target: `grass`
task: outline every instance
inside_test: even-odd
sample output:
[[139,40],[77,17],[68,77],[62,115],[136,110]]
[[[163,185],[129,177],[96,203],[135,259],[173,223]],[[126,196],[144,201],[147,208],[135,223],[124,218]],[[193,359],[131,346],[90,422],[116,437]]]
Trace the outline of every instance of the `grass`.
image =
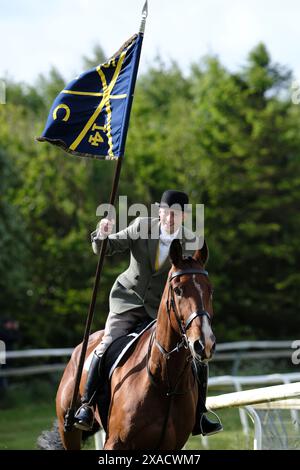
[[[191,437],[190,438],[185,447],[188,450],[208,449],[213,450],[249,450],[253,449],[253,428],[250,424],[251,433],[248,437],[243,434],[241,423],[240,421],[238,409],[228,409],[224,410],[220,410],[218,414],[222,422],[224,430],[221,432],[203,439],[199,436]],[[207,415],[213,420],[213,416]]]
[[37,404],[31,403],[9,409],[2,409],[0,413],[0,450],[19,450],[36,449],[36,440],[42,430],[51,428],[53,421],[55,417],[54,404],[46,403]]
[[[36,442],[37,438],[43,430],[50,429],[55,418],[55,405],[54,401],[55,393],[52,386],[47,386],[37,383],[31,384],[31,388],[35,390],[35,395],[38,399],[31,397],[31,392],[30,388],[23,388],[19,387],[10,391],[6,398],[1,400],[0,421],[0,450],[28,450],[36,448]],[[199,436],[191,437],[185,447],[188,450],[199,450],[208,448],[212,450],[223,449],[231,450],[238,449],[252,449],[253,441],[253,436],[249,440],[243,435],[238,410],[228,410],[222,410],[219,414],[224,427],[224,431],[215,435],[208,437],[203,441]],[[86,447],[90,449],[93,449],[93,439],[92,438]]]

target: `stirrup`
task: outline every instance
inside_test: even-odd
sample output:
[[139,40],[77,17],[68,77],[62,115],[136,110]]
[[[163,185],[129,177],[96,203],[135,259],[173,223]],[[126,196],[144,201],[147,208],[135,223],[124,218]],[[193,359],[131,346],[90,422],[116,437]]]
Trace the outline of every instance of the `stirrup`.
[[93,427],[94,421],[94,407],[86,403],[83,403],[77,411],[75,415],[75,418],[74,427],[81,430],[86,431],[91,431]]
[[212,421],[203,413],[200,419],[199,427],[200,429],[200,433],[204,436],[209,436],[217,433],[223,431],[223,427],[220,419],[217,415],[217,414],[210,410],[210,412],[214,414],[217,419],[217,421]]

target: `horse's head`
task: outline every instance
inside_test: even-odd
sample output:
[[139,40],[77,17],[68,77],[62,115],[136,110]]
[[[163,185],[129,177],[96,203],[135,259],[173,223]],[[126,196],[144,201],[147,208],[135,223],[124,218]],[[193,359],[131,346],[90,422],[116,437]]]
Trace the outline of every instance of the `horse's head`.
[[196,250],[193,257],[183,258],[182,253],[182,248],[179,240],[174,240],[171,245],[170,250],[170,257],[172,264],[168,279],[169,287],[167,304],[167,308],[173,328],[185,339],[192,354],[197,360],[206,361],[212,357],[215,347],[215,343],[216,339],[212,331],[211,322],[213,314],[212,301],[212,287],[205,267],[208,257],[208,249],[205,241],[202,249]]

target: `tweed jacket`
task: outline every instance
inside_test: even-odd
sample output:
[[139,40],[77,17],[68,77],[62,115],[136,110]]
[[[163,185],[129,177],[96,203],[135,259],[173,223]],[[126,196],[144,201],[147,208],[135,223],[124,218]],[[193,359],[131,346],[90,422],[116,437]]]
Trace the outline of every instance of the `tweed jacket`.
[[[171,267],[169,256],[157,271],[155,268],[156,255],[159,241],[158,235],[156,238],[150,237],[151,233],[159,234],[159,218],[154,218],[138,217],[125,229],[108,237],[108,242],[106,255],[110,255],[130,251],[130,263],[128,269],[118,276],[110,292],[110,312],[121,314],[136,308],[143,307],[151,318],[156,318],[161,298],[167,278],[168,273]],[[181,242],[183,250],[183,255],[188,256],[194,254],[194,245],[192,250],[188,249],[189,242],[194,241],[201,248],[199,239],[191,231],[186,228],[182,227],[182,237]],[[97,237],[97,229],[91,235],[91,239],[94,253],[98,255],[102,240]],[[140,238],[139,233],[148,233],[147,238]]]

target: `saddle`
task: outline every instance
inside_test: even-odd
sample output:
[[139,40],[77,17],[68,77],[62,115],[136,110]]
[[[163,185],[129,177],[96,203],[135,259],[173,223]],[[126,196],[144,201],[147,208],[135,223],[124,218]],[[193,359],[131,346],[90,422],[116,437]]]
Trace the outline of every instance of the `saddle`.
[[130,356],[139,338],[157,322],[149,318],[136,326],[135,328],[126,335],[116,339],[107,349],[103,355],[101,362],[100,378],[100,382],[97,395],[97,401],[96,401],[103,429],[107,432],[107,425],[111,395],[111,378],[114,371],[118,365],[123,365]]

